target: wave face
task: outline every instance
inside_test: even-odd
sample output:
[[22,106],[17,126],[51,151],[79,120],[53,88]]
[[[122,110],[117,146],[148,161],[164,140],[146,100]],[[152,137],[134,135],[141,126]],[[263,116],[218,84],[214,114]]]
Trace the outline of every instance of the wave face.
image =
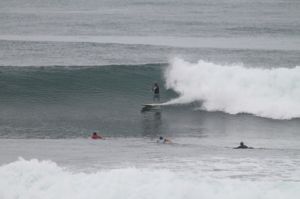
[[[212,113],[208,112],[192,111],[198,106],[165,106],[161,112],[141,114],[141,105],[152,102],[151,85],[157,81],[161,87],[161,101],[164,102],[175,99],[168,103],[186,103],[202,100],[204,105],[200,108],[210,111],[221,111],[234,114],[244,112],[271,118],[284,119],[299,117],[299,67],[294,68],[262,69],[245,68],[241,66],[222,66],[201,61],[197,64],[192,64],[178,59],[169,64],[123,65],[84,66],[54,66],[32,67],[18,67],[4,66],[0,68],[0,84],[1,88],[0,99],[0,120],[3,125],[0,126],[0,138],[63,138],[88,137],[92,131],[104,131],[106,136],[152,136],[172,133],[180,135],[185,135],[191,132],[202,132],[203,128],[211,130],[203,132],[223,132],[224,128],[221,122],[219,126],[211,125],[209,121],[222,121],[224,113],[218,112]],[[255,124],[244,123],[243,117],[254,118],[250,115],[237,117],[226,114],[226,118],[234,118],[233,122],[243,123],[243,132],[252,131],[253,125],[257,127],[256,131],[260,132],[268,127],[270,135],[283,132],[294,135],[299,132],[299,120],[279,121],[276,125],[272,125],[255,116]],[[163,84],[172,89],[166,90]],[[245,125],[250,125],[247,131]]]
[[[5,125],[0,126],[0,137],[15,138],[56,138],[83,137],[89,136],[91,132],[100,129],[107,132],[111,135],[140,135],[141,129],[141,104],[152,102],[152,98],[151,85],[156,81],[163,85],[161,77],[162,67],[163,64],[150,64],[146,65],[122,65],[88,66],[77,67],[69,66],[19,67],[6,67],[0,68],[0,87],[1,85],[0,104],[0,122]],[[166,95],[162,96],[163,101]]]
[[190,63],[176,57],[170,64],[165,72],[166,85],[168,89],[172,89],[180,95],[177,99],[173,99],[168,103],[176,103],[183,104],[198,101],[202,102],[200,109],[210,111],[221,111],[232,114],[247,113],[263,117],[277,119],[288,119],[300,117],[300,65],[293,68],[275,68],[271,69],[253,68],[247,68],[240,64],[232,65],[220,65],[200,60],[196,63]]
[[26,160],[20,159],[17,161],[0,167],[0,197],[7,199],[21,198],[24,199],[36,199],[41,198],[46,199],[59,198],[89,199],[100,198],[104,199],[127,198],[136,199],[145,198],[178,199],[186,198],[190,199],[197,198],[224,199],[228,198],[232,199],[239,198],[251,199],[256,198],[272,199],[283,198],[291,198],[296,195],[300,195],[299,186],[299,182],[261,181],[244,181],[233,179],[224,179],[226,180],[199,177],[197,173],[191,173],[187,170],[182,173],[166,170],[158,170],[129,168],[109,170],[103,170],[91,173],[79,172],[72,172],[64,168],[59,167],[56,163],[50,161]]

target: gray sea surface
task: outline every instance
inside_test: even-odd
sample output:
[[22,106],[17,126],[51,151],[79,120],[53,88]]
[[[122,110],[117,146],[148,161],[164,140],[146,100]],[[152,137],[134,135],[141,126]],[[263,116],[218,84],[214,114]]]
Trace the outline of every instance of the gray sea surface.
[[[268,198],[288,198],[299,196],[300,164],[300,133],[299,104],[295,103],[299,98],[300,66],[300,0],[188,0],[184,1],[174,0],[39,0],[0,0],[0,187],[0,195],[6,199],[25,198],[99,198],[98,189],[106,192],[103,198],[180,198]],[[158,81],[161,91],[161,102],[167,102],[188,93],[188,89],[183,92],[175,86],[168,88],[166,71],[177,67],[178,63],[201,68],[209,65],[212,69],[206,80],[213,80],[216,93],[226,90],[235,90],[234,97],[224,95],[216,100],[212,110],[204,109],[205,100],[196,99],[190,103],[176,104],[145,112],[141,111],[143,104],[152,103],[151,86]],[[180,80],[177,85],[189,88],[195,86],[201,74],[196,72],[182,80],[185,70],[179,71],[176,77]],[[174,144],[156,144],[159,135],[171,139]],[[251,101],[264,102],[253,107],[241,99],[250,94]],[[104,136],[106,140],[90,140],[90,134],[95,131]],[[255,149],[233,150],[242,141]],[[273,106],[265,111],[264,106],[277,102],[282,106]],[[251,107],[249,112],[238,109],[244,106]],[[233,113],[226,111],[228,107],[234,109]],[[239,74],[248,77],[241,80]],[[242,181],[246,184],[244,188],[240,186]],[[232,103],[227,103],[226,99],[231,99]],[[247,71],[242,74],[235,71]]]

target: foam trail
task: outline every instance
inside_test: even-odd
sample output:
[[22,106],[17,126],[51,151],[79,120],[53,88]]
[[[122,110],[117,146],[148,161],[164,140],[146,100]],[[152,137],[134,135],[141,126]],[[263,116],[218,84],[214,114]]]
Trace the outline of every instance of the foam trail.
[[201,109],[209,111],[221,111],[232,114],[243,113],[253,114],[258,116],[276,119],[288,119],[300,117],[300,65],[293,68],[275,68],[271,69],[253,68],[247,68],[242,65],[219,65],[201,60],[196,63],[190,63],[178,58],[174,58],[171,62],[165,72],[166,87],[172,89],[180,95],[179,98],[169,101],[168,104],[173,104],[177,103],[181,104],[190,103],[195,101],[199,101],[203,102]]
[[13,199],[17,198],[24,199],[61,199],[65,198],[80,199],[94,199],[98,198],[105,199],[141,199],[139,198],[150,199],[154,198],[161,199],[195,199],[201,198],[220,199],[233,199],[242,198],[246,199],[261,198],[268,199],[291,198],[300,194],[299,186],[299,182],[265,181],[245,181],[229,179],[208,179],[201,177],[194,173],[187,171],[183,174],[178,173],[166,170],[156,170],[129,168],[99,171],[94,173],[72,172],[62,168],[50,161],[27,160],[21,159],[17,161],[0,167],[0,198],[7,199]]

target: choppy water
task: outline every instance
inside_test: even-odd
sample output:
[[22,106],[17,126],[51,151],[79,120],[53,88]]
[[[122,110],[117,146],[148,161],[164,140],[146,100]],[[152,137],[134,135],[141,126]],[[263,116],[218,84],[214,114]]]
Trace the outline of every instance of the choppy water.
[[[299,196],[300,132],[300,2],[296,0],[272,0],[258,1],[231,0],[211,1],[193,0],[183,1],[169,0],[141,1],[137,0],[39,1],[1,0],[0,5],[0,162],[0,198],[97,198],[100,194],[105,198],[288,198]],[[151,85],[157,81],[161,87],[161,101],[169,104],[156,111],[141,112],[141,105],[152,102]],[[108,139],[98,142],[87,139],[94,130],[100,132]],[[231,149],[242,140],[256,149],[240,151]],[[175,143],[171,145],[159,145],[154,141],[161,135],[168,137]]]

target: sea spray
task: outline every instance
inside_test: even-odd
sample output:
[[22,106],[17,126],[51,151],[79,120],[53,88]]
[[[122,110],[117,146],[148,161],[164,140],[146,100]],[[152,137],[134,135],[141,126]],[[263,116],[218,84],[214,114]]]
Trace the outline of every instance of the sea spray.
[[263,117],[278,119],[300,118],[300,65],[293,68],[275,68],[269,69],[244,67],[242,64],[228,65],[220,65],[200,60],[196,63],[191,63],[175,57],[170,63],[165,72],[166,87],[173,90],[179,94],[178,98],[172,100],[167,104],[173,104],[177,103],[182,104],[198,101],[202,101],[201,109],[209,111],[221,111],[232,114],[247,113]]

